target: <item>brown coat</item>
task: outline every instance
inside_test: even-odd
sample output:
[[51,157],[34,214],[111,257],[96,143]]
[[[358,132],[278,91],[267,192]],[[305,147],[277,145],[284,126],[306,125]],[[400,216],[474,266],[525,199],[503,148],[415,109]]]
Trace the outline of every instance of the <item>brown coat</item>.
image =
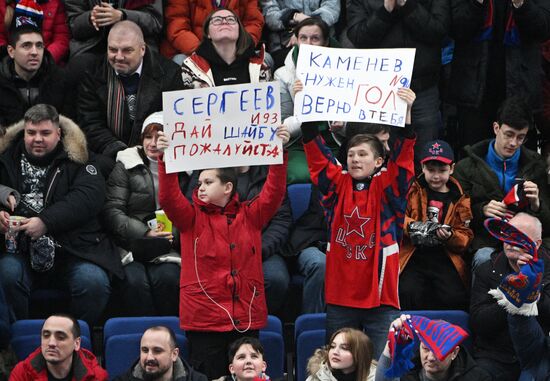
[[[452,200],[448,206],[446,214],[444,218],[444,224],[451,226],[453,234],[444,245],[445,250],[452,262],[462,280],[468,289],[470,285],[470,275],[463,259],[462,256],[473,239],[473,231],[469,228],[469,224],[473,217],[470,206],[470,199],[468,195],[464,194],[459,183],[452,175],[449,179],[448,186],[454,189],[460,196]],[[427,207],[428,203],[426,183],[422,174],[412,185],[409,191],[404,227],[405,226],[402,246],[400,252],[400,272],[402,272],[416,249],[408,237],[408,227],[411,222],[418,221],[427,221]]]

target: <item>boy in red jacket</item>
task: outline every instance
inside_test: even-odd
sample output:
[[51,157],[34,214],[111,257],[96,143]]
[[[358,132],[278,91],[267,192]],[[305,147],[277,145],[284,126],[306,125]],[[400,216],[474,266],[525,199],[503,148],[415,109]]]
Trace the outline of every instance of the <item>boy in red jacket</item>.
[[[186,332],[190,345],[190,363],[197,370],[207,375],[209,379],[219,378],[227,372],[227,349],[232,342],[244,334],[257,337],[260,329],[266,325],[267,315],[262,268],[261,231],[275,214],[284,199],[286,188],[286,173],[287,159],[285,153],[284,164],[271,166],[267,179],[258,197],[241,204],[236,193],[237,172],[232,168],[206,169],[200,173],[198,185],[193,194],[193,205],[186,199],[179,188],[178,173],[166,174],[164,162],[159,160],[159,202],[168,217],[179,230],[181,240],[180,325]],[[281,126],[276,134],[286,145],[290,136],[286,127]],[[170,143],[164,133],[159,132],[158,149],[165,150]]]

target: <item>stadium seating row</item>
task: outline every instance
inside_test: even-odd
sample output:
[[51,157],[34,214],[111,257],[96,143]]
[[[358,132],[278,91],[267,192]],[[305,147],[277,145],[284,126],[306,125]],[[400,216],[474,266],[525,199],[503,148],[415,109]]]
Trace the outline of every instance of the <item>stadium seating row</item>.
[[[125,372],[139,356],[141,336],[147,328],[157,325],[164,325],[169,327],[176,333],[176,337],[183,359],[188,357],[188,343],[184,332],[179,327],[179,319],[173,315],[169,317],[129,317],[113,318],[106,321],[103,330],[103,364],[112,379]],[[306,380],[306,368],[308,358],[314,353],[315,349],[322,347],[325,343],[325,327],[326,313],[300,315],[296,321],[294,333],[296,356],[295,380],[300,381]],[[285,349],[282,323],[277,317],[269,315],[267,326],[260,331],[260,339],[265,350],[265,358],[268,365],[268,373],[274,379],[280,379],[284,377],[285,369]],[[11,329],[12,337],[11,343],[18,359],[21,360],[25,358],[40,345],[40,331],[44,320],[21,320],[13,324]],[[468,323],[469,317],[465,311],[413,311],[403,312],[418,315],[425,316],[431,319],[442,319],[462,327],[470,332]],[[85,321],[79,321],[81,326],[82,346],[87,349],[92,350],[92,343],[90,329]],[[470,337],[463,345],[471,349]],[[293,379],[291,371],[289,379]]]

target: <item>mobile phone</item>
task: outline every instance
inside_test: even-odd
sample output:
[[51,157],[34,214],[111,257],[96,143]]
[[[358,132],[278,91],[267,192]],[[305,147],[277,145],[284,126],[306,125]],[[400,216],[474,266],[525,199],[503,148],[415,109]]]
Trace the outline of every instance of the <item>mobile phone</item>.
[[450,225],[448,225],[444,224],[439,227],[448,231],[451,231],[452,229]]

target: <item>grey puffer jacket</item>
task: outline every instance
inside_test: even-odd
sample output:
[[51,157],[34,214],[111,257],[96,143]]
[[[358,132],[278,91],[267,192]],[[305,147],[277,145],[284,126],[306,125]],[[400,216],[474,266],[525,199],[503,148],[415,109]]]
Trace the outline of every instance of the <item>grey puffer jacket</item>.
[[[155,194],[157,190],[154,186],[153,175],[139,153],[141,146],[134,146],[118,153],[117,162],[108,180],[106,190],[106,199],[102,216],[104,225],[118,246],[124,250],[120,254],[123,259],[130,249],[133,240],[144,238],[149,229],[146,223],[147,219],[153,219],[156,208]],[[132,260],[123,260],[123,265]],[[172,257],[178,253],[171,253]]]
[[[308,373],[308,377],[305,381],[337,381],[328,365],[325,361],[325,359],[327,356],[327,351],[323,349],[317,349],[312,357],[308,360],[307,369]],[[365,381],[372,381],[375,379],[376,369],[376,363],[374,360],[371,364],[369,375]]]
[[295,13],[302,13],[308,16],[321,18],[331,28],[339,19],[341,6],[339,0],[261,0],[260,2],[268,32],[268,48],[271,53],[285,47],[289,40],[292,34],[292,19]]

